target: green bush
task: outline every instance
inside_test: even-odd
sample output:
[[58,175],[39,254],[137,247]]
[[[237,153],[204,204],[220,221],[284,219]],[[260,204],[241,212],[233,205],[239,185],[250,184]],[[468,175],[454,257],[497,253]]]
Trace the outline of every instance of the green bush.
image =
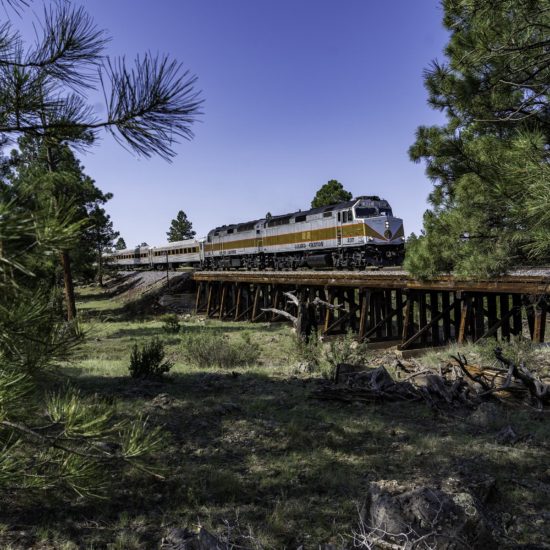
[[358,365],[364,364],[367,359],[368,353],[367,344],[364,342],[358,342],[353,332],[349,330],[344,336],[331,341],[328,346],[325,352],[325,358],[334,370],[338,364],[343,363]]
[[322,359],[322,345],[318,338],[317,333],[312,333],[307,341],[300,338],[296,340],[296,354],[297,358],[307,370],[309,372],[314,372],[318,370]]
[[143,378],[158,377],[172,369],[173,363],[165,359],[164,344],[156,337],[150,341],[145,343],[141,348],[135,343],[131,353],[129,370],[130,374],[133,378]]
[[171,334],[175,334],[179,332],[181,328],[177,314],[167,314],[162,317],[163,323],[162,327],[165,332]]
[[252,341],[249,334],[245,333],[241,335],[240,340],[234,341],[230,340],[221,333],[205,329],[203,329],[193,334],[186,335],[182,345],[185,356],[190,363],[202,368],[216,366],[223,368],[228,368],[253,364],[257,361],[260,355],[260,346]]

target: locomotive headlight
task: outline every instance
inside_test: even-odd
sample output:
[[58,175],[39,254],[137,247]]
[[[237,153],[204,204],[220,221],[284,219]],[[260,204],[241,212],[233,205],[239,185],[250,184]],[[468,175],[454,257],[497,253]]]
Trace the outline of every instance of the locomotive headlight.
[[385,228],[388,229],[389,229],[389,225],[390,225],[388,220],[386,220],[385,223]]

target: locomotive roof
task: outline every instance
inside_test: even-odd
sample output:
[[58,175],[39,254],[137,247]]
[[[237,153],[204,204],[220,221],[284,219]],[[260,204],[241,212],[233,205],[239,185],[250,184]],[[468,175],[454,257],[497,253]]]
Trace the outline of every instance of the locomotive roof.
[[[386,201],[377,196],[359,196],[350,200],[332,204],[307,210],[300,210],[295,212],[272,216],[269,221],[279,219],[293,217],[300,215],[310,215],[327,212],[328,211],[345,209],[351,207],[359,200]],[[216,231],[229,229],[244,225],[255,225],[259,222],[263,222],[268,221],[268,218],[260,218],[255,220],[219,226],[211,230],[209,233],[210,234]]]

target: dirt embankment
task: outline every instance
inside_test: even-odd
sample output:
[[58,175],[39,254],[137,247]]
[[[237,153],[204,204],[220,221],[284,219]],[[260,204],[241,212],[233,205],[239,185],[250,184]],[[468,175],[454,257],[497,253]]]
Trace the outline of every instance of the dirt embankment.
[[106,282],[106,289],[110,297],[115,298],[124,303],[124,309],[129,313],[142,314],[155,314],[174,311],[179,312],[186,312],[192,310],[194,303],[195,284],[192,278],[192,272],[164,271],[124,271],[116,274]]

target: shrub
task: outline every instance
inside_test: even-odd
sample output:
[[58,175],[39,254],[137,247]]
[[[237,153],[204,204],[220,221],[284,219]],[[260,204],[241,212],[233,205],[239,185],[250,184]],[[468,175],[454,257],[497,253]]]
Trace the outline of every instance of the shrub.
[[135,343],[131,353],[129,370],[130,374],[133,378],[143,378],[158,377],[172,369],[173,363],[165,359],[164,344],[156,337],[149,342],[144,343],[141,348]]
[[202,329],[196,333],[187,335],[183,343],[183,350],[188,361],[202,368],[216,366],[224,368],[228,368],[252,364],[256,362],[260,355],[260,349],[259,345],[253,342],[248,333],[242,334],[239,341],[232,341],[222,334],[204,329]]
[[307,341],[300,338],[296,340],[296,356],[308,372],[313,372],[318,370],[322,359],[322,347],[320,342],[316,333],[312,333]]
[[329,343],[328,347],[325,351],[325,358],[331,368],[328,374],[330,377],[333,375],[337,365],[343,363],[357,365],[362,364],[366,361],[368,352],[367,345],[365,342],[358,342],[353,332],[348,331],[344,336],[334,340]]
[[179,332],[181,328],[179,322],[179,317],[175,314],[166,314],[163,318],[163,323],[162,327],[164,331],[171,334],[175,334]]

